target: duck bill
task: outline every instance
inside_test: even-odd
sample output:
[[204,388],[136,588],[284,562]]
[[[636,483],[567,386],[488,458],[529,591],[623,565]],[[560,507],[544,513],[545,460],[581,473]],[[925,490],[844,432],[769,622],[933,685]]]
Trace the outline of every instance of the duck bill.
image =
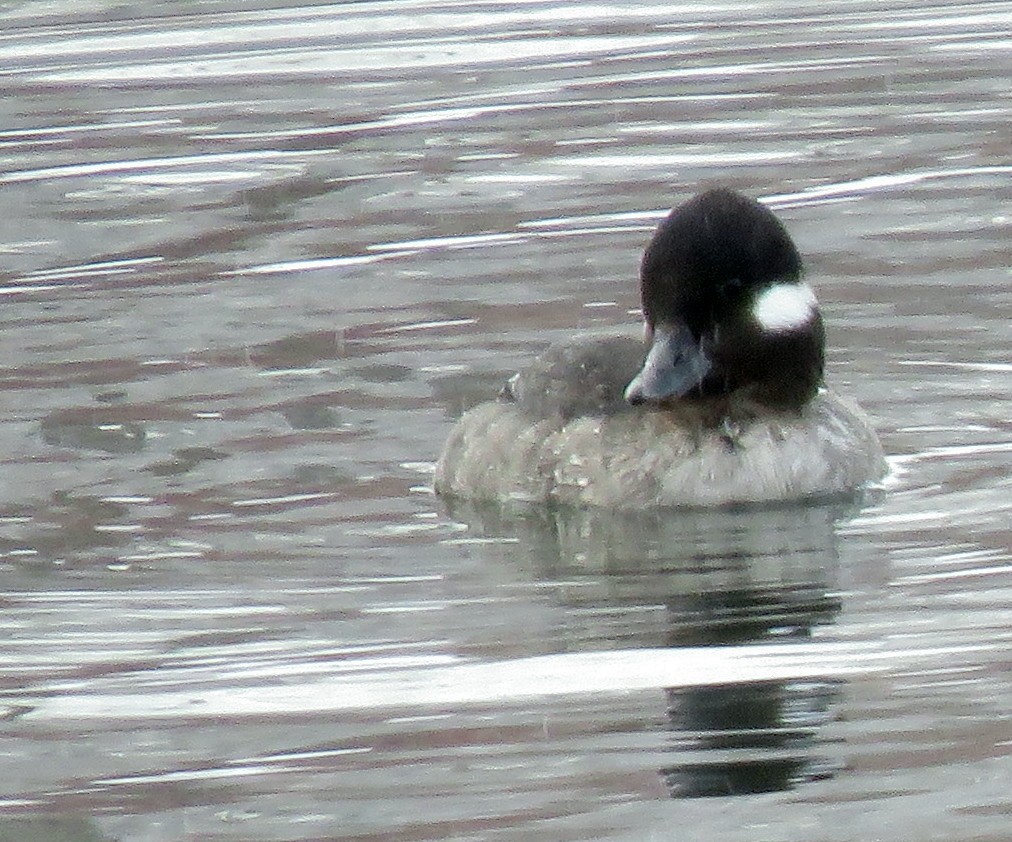
[[630,403],[658,402],[683,396],[700,384],[711,368],[711,362],[687,326],[681,323],[659,323],[653,327],[651,345],[641,369],[625,389],[625,399]]

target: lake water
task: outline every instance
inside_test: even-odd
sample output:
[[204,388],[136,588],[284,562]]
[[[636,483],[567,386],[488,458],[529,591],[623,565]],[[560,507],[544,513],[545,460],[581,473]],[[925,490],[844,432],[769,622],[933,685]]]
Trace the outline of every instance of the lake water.
[[[765,840],[1012,840],[1012,423],[1011,417],[1012,3],[873,2],[805,3],[307,2],[10,2],[0,3],[0,268],[2,365],[0,527],[0,837],[23,840]],[[829,327],[828,379],[873,415],[893,469],[885,488],[854,505],[619,518],[596,512],[501,518],[494,511],[448,510],[430,491],[431,467],[455,418],[549,342],[576,330],[636,323],[638,257],[660,215],[704,184],[722,183],[768,201],[796,237]]]

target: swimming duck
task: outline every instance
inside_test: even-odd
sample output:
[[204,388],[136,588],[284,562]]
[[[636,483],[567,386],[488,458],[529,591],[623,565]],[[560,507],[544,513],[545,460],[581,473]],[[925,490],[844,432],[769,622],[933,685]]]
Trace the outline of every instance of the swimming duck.
[[785,228],[767,207],[737,192],[719,187],[700,193],[676,208],[659,224],[642,257],[640,291],[646,342],[631,336],[591,334],[555,344],[509,380],[496,399],[471,409],[458,420],[435,467],[434,486],[439,494],[476,500],[636,509],[655,507],[700,507],[831,498],[851,494],[885,475],[884,454],[870,421],[856,404],[824,387],[824,329],[815,294],[803,279],[801,258]]

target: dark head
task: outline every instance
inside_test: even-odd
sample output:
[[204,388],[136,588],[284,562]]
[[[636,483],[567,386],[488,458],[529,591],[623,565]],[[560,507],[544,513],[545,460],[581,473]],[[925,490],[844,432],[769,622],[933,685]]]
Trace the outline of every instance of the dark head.
[[801,258],[782,224],[766,207],[730,189],[714,189],[699,194],[673,210],[657,228],[642,258],[640,289],[650,349],[643,367],[626,389],[626,399],[633,403],[664,402],[686,396],[743,394],[753,400],[779,409],[798,409],[815,394],[822,379],[824,332],[814,293],[802,280]]

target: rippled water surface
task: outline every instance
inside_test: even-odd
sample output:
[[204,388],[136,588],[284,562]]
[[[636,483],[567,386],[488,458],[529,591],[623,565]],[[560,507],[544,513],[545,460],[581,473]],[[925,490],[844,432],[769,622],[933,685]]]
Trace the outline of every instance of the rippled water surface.
[[[47,840],[651,840],[1012,840],[1012,481],[1010,304],[1012,2],[668,3],[487,3],[401,0],[293,5],[278,0],[132,3],[0,2],[0,344],[2,468],[0,489],[0,837]],[[854,506],[627,517],[447,509],[429,490],[432,464],[454,419],[545,344],[574,330],[635,324],[638,255],[661,213],[705,183],[724,183],[770,202],[796,237],[829,326],[829,379],[873,414],[894,469],[884,490]]]

